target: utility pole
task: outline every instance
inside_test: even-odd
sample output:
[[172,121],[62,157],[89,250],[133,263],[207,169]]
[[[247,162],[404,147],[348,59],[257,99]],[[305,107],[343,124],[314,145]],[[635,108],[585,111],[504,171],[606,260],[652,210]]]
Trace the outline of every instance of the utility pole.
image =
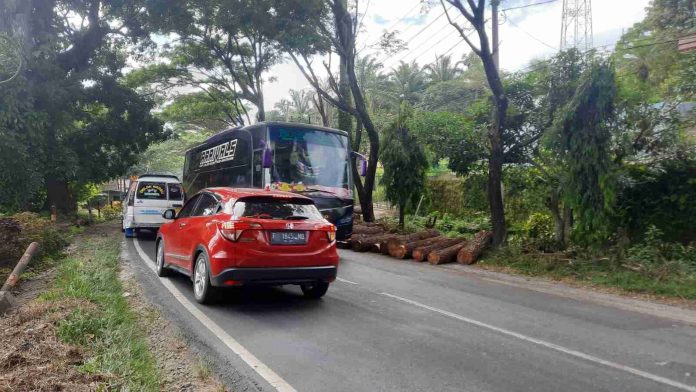
[[589,51],[593,46],[593,29],[591,5],[591,0],[563,0],[560,46],[561,51],[571,48],[575,48],[581,51]]
[[500,67],[499,62],[499,35],[498,12],[498,7],[500,0],[491,0],[492,16],[491,20],[492,24],[492,48],[493,60],[496,68],[499,72]]

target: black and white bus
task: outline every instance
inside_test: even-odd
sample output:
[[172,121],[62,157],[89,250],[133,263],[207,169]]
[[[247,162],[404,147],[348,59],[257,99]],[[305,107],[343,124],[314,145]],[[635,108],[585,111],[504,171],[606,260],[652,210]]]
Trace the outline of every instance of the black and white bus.
[[278,122],[263,122],[257,124],[225,130],[212,136],[203,143],[187,151],[183,174],[183,183],[186,194],[190,195],[205,187],[224,186],[243,188],[268,188],[299,193],[312,198],[323,215],[337,227],[337,239],[342,240],[349,238],[352,232],[353,214],[353,181],[350,160],[355,154],[359,160],[359,171],[363,174],[366,164],[364,157],[352,152],[347,133],[336,129],[306,124]]

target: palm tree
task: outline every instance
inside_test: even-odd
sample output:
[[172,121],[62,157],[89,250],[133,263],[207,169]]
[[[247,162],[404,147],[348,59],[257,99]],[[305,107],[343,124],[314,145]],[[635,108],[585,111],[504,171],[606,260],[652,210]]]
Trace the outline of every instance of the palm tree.
[[289,93],[290,95],[290,103],[292,114],[291,116],[293,120],[301,122],[311,122],[310,115],[311,106],[312,102],[311,94],[304,90],[298,90],[290,89]]
[[372,112],[379,107],[383,107],[386,101],[384,94],[387,83],[387,79],[385,75],[380,72],[383,66],[375,57],[371,56],[357,58],[355,66],[356,76],[358,80],[358,84],[364,93],[368,108]]
[[434,83],[454,80],[461,76],[464,70],[460,66],[463,62],[453,62],[450,55],[440,56],[436,55],[435,61],[432,63],[425,66],[424,69],[428,75],[429,82]]
[[392,101],[398,102],[405,100],[412,104],[417,102],[421,93],[426,88],[426,76],[422,69],[415,61],[408,63],[401,61],[397,67],[392,69],[389,75],[389,89],[392,95]]

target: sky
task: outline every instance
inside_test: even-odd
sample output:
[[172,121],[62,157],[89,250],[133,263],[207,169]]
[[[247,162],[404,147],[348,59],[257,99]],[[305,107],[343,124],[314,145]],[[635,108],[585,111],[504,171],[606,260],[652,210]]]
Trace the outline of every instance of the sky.
[[[469,52],[467,44],[463,42],[455,29],[449,25],[439,1],[429,10],[422,11],[421,0],[359,0],[360,13],[364,15],[357,43],[361,55],[372,54],[384,62],[386,72],[401,61],[409,62],[415,60],[421,65],[432,62],[436,55],[448,54],[457,59]],[[548,57],[557,51],[560,44],[560,35],[563,0],[553,0],[549,3],[506,11],[500,18],[500,56],[501,68],[510,71],[522,70],[531,60]],[[625,30],[643,19],[649,0],[593,0],[592,5],[593,47],[611,48]],[[265,108],[271,110],[275,103],[287,97],[290,89],[302,89],[311,87],[291,60],[273,67],[268,74],[277,77],[277,81],[265,84]],[[399,31],[398,37],[407,43],[408,49],[392,56],[386,56],[372,46],[385,29]],[[501,0],[499,9],[545,2],[550,0]],[[450,13],[450,17],[455,17],[457,13]],[[463,16],[455,21],[465,20]]]

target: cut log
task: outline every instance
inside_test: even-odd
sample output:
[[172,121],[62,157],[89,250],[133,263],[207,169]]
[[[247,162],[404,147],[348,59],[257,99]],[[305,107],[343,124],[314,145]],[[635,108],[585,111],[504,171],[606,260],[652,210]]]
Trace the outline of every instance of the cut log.
[[433,265],[443,264],[447,263],[454,262],[457,256],[459,251],[467,244],[467,240],[459,243],[445,248],[434,250],[429,253],[427,257],[428,262]]
[[425,261],[429,253],[433,251],[433,250],[446,248],[464,241],[464,238],[448,238],[441,241],[439,241],[431,245],[418,247],[413,250],[412,255],[413,259],[420,262]]
[[363,235],[353,243],[353,250],[359,252],[375,251],[379,251],[379,245],[382,240],[386,240],[394,236],[393,234],[384,234],[380,235]]
[[380,237],[380,241],[378,243],[377,251],[382,254],[387,255],[388,253],[388,241],[389,241],[395,238],[400,237],[400,235],[396,234],[390,234]]
[[388,254],[396,250],[397,247],[406,243],[418,241],[424,239],[435,237],[439,236],[439,232],[434,229],[424,231],[415,233],[398,237],[392,239],[387,242],[387,254]]
[[380,226],[371,226],[357,225],[353,227],[353,234],[370,234],[374,235],[376,234],[380,234],[384,232],[384,228]]
[[471,264],[475,263],[480,255],[490,243],[493,237],[492,233],[487,231],[481,231],[476,233],[473,240],[467,242],[463,248],[457,253],[457,262],[463,264]]
[[410,258],[413,250],[419,247],[431,245],[440,241],[446,240],[447,238],[439,236],[438,237],[434,237],[407,243],[397,246],[394,250],[389,253],[390,256],[400,259]]
[[361,240],[368,237],[368,235],[355,235],[355,234],[351,236],[351,238],[346,241],[348,246],[347,247],[351,249],[353,249],[356,243]]

